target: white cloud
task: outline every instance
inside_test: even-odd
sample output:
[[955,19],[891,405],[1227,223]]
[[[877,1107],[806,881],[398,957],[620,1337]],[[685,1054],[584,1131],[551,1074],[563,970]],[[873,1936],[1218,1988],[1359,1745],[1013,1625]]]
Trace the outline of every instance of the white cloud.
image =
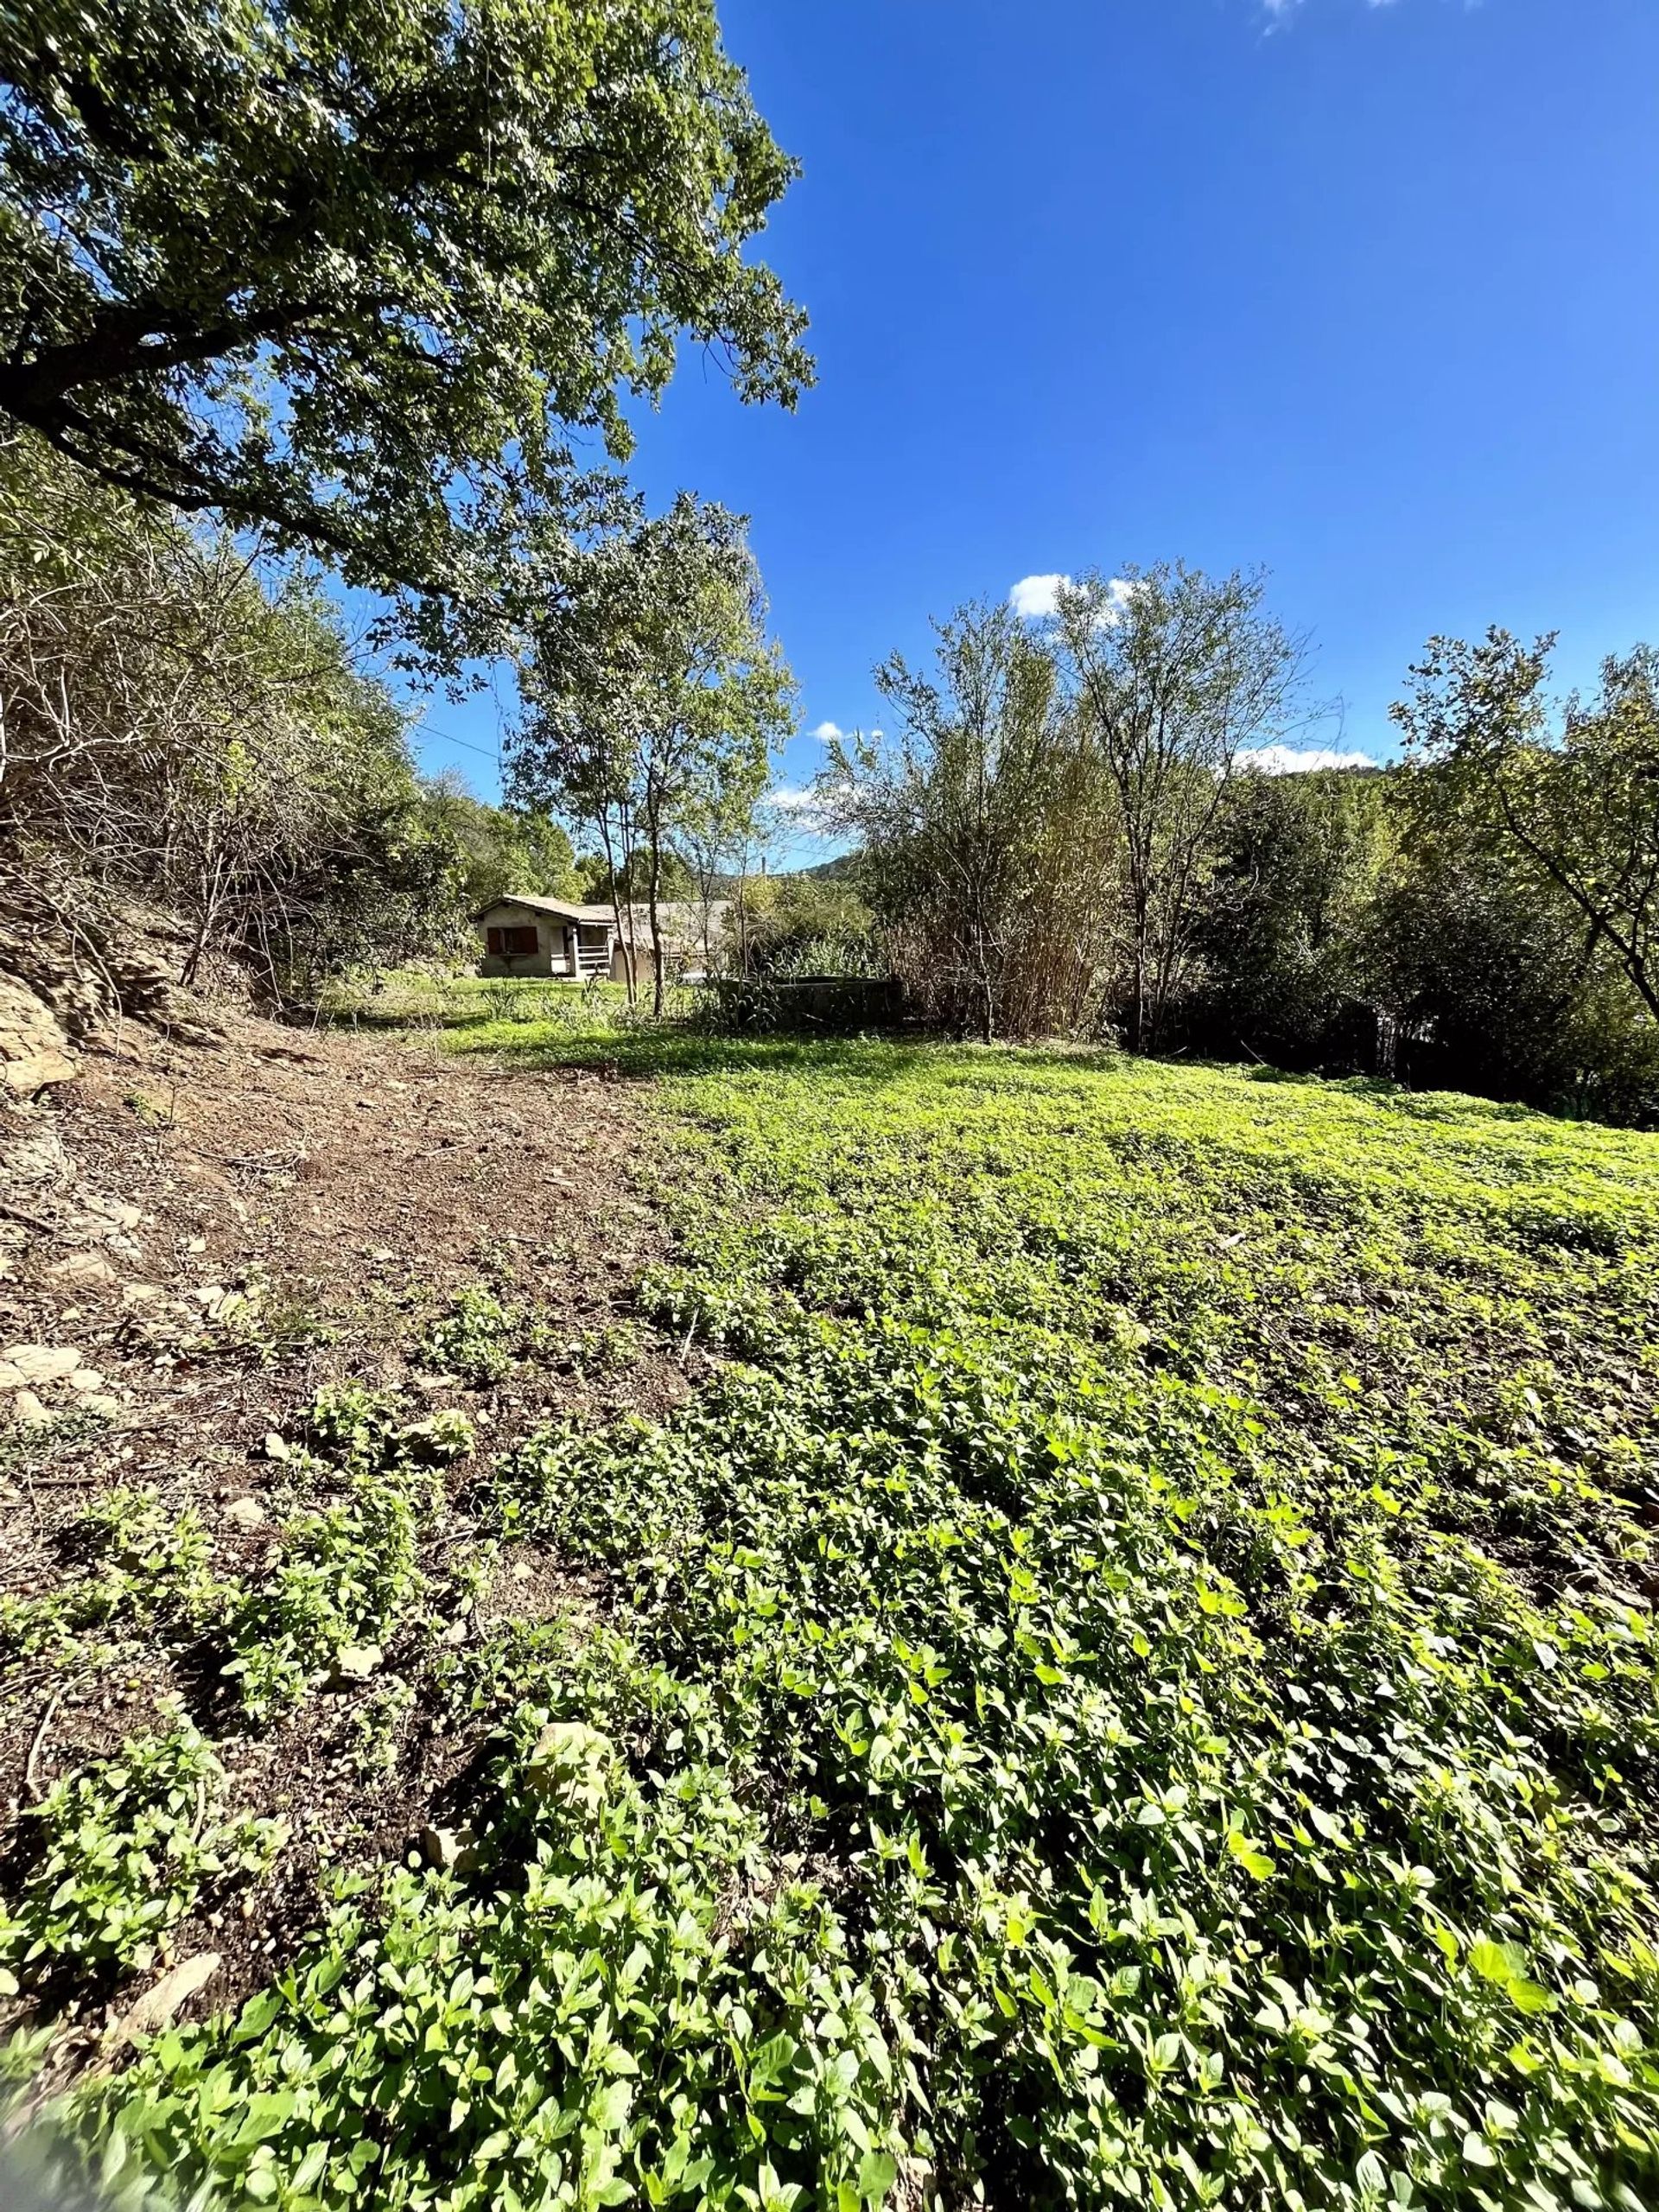
[[828,742],[843,738],[844,733],[837,724],[831,720],[825,720],[807,734],[811,739],[820,741]]
[[1240,753],[1235,756],[1235,766],[1241,771],[1275,775],[1332,769],[1373,769],[1380,764],[1363,753],[1327,748],[1295,748],[1281,743]]
[[768,793],[769,804],[781,813],[799,817],[812,817],[817,810],[818,802],[810,788],[779,787]]
[[[1064,573],[1030,575],[1013,584],[1007,595],[1014,612],[1024,620],[1045,620],[1057,614],[1060,589],[1071,584],[1072,579]],[[1099,620],[1099,626],[1110,626],[1120,618],[1136,587],[1131,580],[1113,577],[1106,588],[1107,596]]]
[[1052,616],[1057,611],[1059,588],[1070,583],[1071,578],[1064,574],[1028,575],[1011,586],[1008,596],[1012,609],[1023,619],[1033,620]]
[[1136,590],[1136,585],[1130,580],[1113,577],[1107,587],[1107,600],[1100,618],[1101,626],[1109,626],[1119,619]]
[[[1286,24],[1303,4],[1303,0],[1262,0],[1262,9],[1272,26]],[[1365,0],[1365,4],[1373,10],[1395,5],[1395,0]],[[1478,4],[1478,0],[1468,0],[1469,4]]]

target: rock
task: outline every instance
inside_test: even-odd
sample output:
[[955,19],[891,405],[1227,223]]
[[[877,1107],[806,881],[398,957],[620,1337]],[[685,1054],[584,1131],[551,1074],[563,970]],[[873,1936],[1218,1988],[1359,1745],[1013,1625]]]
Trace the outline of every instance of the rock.
[[106,1378],[93,1370],[81,1367],[74,1370],[67,1377],[69,1387],[78,1393],[90,1393],[98,1391],[106,1387]]
[[347,1682],[365,1680],[372,1676],[382,1663],[384,1654],[379,1644],[367,1643],[344,1646],[336,1655],[331,1676],[336,1686]]
[[115,1396],[105,1394],[91,1394],[79,1401],[80,1410],[111,1421],[118,1420],[124,1412],[122,1402]]
[[543,1728],[531,1752],[525,1772],[526,1783],[535,1794],[560,1804],[569,1811],[596,1815],[607,1793],[615,1756],[611,1740],[602,1732],[580,1721],[551,1722]]
[[277,1431],[267,1432],[264,1440],[264,1454],[268,1460],[277,1462],[285,1462],[290,1458],[290,1446]]
[[48,1266],[45,1272],[49,1281],[76,1287],[112,1287],[119,1281],[116,1271],[107,1260],[93,1252],[76,1252]]
[[76,1348],[36,1344],[18,1344],[9,1347],[3,1355],[4,1363],[18,1373],[25,1384],[32,1385],[46,1384],[66,1377],[81,1364],[81,1354]]
[[130,1231],[140,1226],[143,1217],[139,1208],[102,1194],[92,1193],[85,1195],[80,1202],[84,1211],[124,1231]]
[[25,1389],[17,1391],[11,1401],[14,1422],[23,1427],[37,1427],[48,1425],[54,1417],[32,1390]]
[[79,1065],[70,1051],[69,1039],[47,1002],[14,977],[0,976],[0,1091],[15,1098],[29,1098],[44,1087],[75,1078]]
[[470,1872],[478,1863],[477,1840],[470,1826],[451,1830],[429,1825],[422,1829],[416,1840],[422,1858],[429,1866],[463,1872]]
[[8,1360],[0,1360],[0,1392],[15,1390],[23,1388],[27,1380],[24,1375]]
[[138,1306],[153,1302],[162,1298],[164,1294],[161,1286],[139,1282],[129,1282],[123,1287],[123,1301],[130,1306]]
[[135,2001],[112,2032],[117,2042],[132,2042],[168,2026],[188,2000],[195,1995],[219,1973],[222,1959],[218,1952],[204,1952],[179,1962]]
[[226,1506],[225,1516],[233,1526],[250,1531],[264,1524],[269,1517],[264,1504],[256,1497],[250,1495],[236,1498]]

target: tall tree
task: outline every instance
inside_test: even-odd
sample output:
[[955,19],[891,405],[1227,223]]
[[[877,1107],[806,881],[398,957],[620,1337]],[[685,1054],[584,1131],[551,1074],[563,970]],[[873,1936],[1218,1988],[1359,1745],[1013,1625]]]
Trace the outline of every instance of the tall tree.
[[449,769],[425,785],[425,807],[459,853],[464,896],[469,913],[514,892],[575,899],[582,889],[570,841],[563,828],[545,816],[487,804],[473,796],[459,772]]
[[1649,1015],[1659,1020],[1659,652],[1645,645],[1604,663],[1599,695],[1588,700],[1572,696],[1553,712],[1546,690],[1553,637],[1528,646],[1497,627],[1478,644],[1437,638],[1413,671],[1414,690],[1394,712],[1412,760],[1437,772],[1424,788],[1449,800],[1567,901],[1580,920],[1584,962],[1611,950]]
[[1365,991],[1376,892],[1386,872],[1399,868],[1390,817],[1394,804],[1389,776],[1351,769],[1291,773],[1243,772],[1233,776],[1211,831],[1209,874],[1192,937],[1199,961],[1192,1009],[1205,1049],[1248,1050],[1293,1063],[1307,1063],[1332,1033],[1344,1003]]
[[744,397],[791,402],[810,373],[799,311],[745,251],[792,175],[721,44],[712,0],[387,0],[351,10],[327,0],[22,0],[0,13],[0,410],[108,484],[275,532],[327,555],[352,583],[416,594],[429,646],[452,654],[467,644],[440,616],[444,595],[481,610],[520,556],[555,551],[587,480],[566,448],[569,430],[599,433],[613,460],[630,449],[625,400],[663,390],[682,334],[722,352]]
[[1122,830],[1128,975],[1127,1039],[1133,1050],[1154,1049],[1188,950],[1200,879],[1212,826],[1238,753],[1281,732],[1294,701],[1303,658],[1300,643],[1265,611],[1265,579],[1239,572],[1217,580],[1177,563],[1109,578],[1096,570],[1060,588],[1052,629],[1083,742],[1092,749],[1117,797]]
[[[675,840],[696,886],[705,967],[711,965],[715,955],[715,912],[721,883],[734,880],[740,900],[763,834],[760,817],[769,777],[770,757],[751,751],[718,753],[680,810]],[[740,947],[747,947],[747,935],[740,924]]]
[[1032,931],[1041,836],[1063,751],[1054,723],[1054,670],[1051,655],[1005,606],[968,605],[936,626],[935,669],[919,671],[895,653],[875,674],[899,725],[893,736],[834,741],[817,795],[827,819],[859,842],[876,905],[890,922],[910,987],[988,1041],[1006,1026],[1015,960]]
[[[660,912],[664,863],[683,824],[711,804],[717,792],[762,789],[772,750],[791,726],[793,679],[766,632],[764,601],[741,519],[683,493],[663,517],[637,516],[632,531],[597,545],[572,573],[561,607],[538,630],[521,683],[526,709],[510,747],[509,779],[514,794],[596,830],[614,883],[631,880],[636,848],[644,854],[656,1009],[661,1011],[665,976]],[[618,899],[618,924],[630,946],[633,932]]]

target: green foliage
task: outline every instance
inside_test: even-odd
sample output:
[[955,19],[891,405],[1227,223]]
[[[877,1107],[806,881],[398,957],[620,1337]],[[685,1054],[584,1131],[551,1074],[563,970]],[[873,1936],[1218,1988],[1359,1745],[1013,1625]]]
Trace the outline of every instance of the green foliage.
[[726,918],[721,950],[724,963],[752,975],[779,979],[817,975],[872,975],[881,971],[873,940],[873,916],[857,892],[846,881],[818,880],[805,874],[750,878],[742,887]]
[[681,334],[723,349],[744,397],[791,400],[811,371],[798,342],[804,318],[745,250],[791,175],[726,54],[708,0],[646,0],[621,12],[566,1],[446,11],[404,1],[348,17],[315,0],[213,12],[190,0],[33,0],[0,29],[0,231],[9,276],[0,295],[0,406],[92,472],[194,512],[206,507],[323,551],[353,584],[459,599],[476,620],[459,631],[429,600],[414,611],[420,639],[447,662],[474,650],[518,568],[558,547],[583,491],[561,440],[596,429],[618,457],[630,446],[625,401],[665,387]]
[[301,573],[256,569],[228,537],[193,531],[179,519],[95,486],[27,437],[0,448],[0,680],[7,702],[9,816],[26,861],[79,871],[92,888],[75,898],[97,908],[99,893],[138,894],[177,913],[190,932],[180,971],[187,982],[227,953],[251,963],[269,988],[308,990],[324,976],[365,961],[391,963],[453,945],[465,899],[463,857],[447,813],[420,785],[410,760],[403,715],[384,685],[355,665],[335,611]]
[[[627,528],[593,547],[574,567],[558,603],[538,625],[520,683],[525,709],[507,754],[507,785],[517,799],[591,828],[603,847],[607,877],[641,891],[652,906],[667,896],[664,876],[683,830],[707,855],[753,820],[772,753],[790,730],[794,684],[776,644],[766,636],[759,575],[741,518],[683,493],[664,516],[651,517],[636,503]],[[653,1008],[663,1012],[667,967],[654,938],[652,949]]]
[[587,899],[567,833],[546,817],[486,804],[471,796],[455,778],[440,777],[429,789],[427,804],[458,850],[461,864],[460,899],[465,918],[511,893],[574,899]]
[[212,1571],[213,1540],[193,1508],[175,1516],[163,1506],[154,1486],[120,1486],[101,1496],[70,1529],[71,1550],[84,1569],[57,1591],[27,1599],[7,1597],[0,1607],[0,1656],[12,1658],[47,1653],[70,1661],[84,1630],[109,1626],[199,1631],[223,1617],[232,1590]]
[[90,2087],[72,2122],[129,2200],[155,2172],[217,2202],[484,2205],[1087,2205],[1641,2207],[1659,2190],[1659,1924],[1650,1806],[1659,1762],[1644,1496],[1659,1440],[1651,1367],[1631,1331],[1659,1270],[1659,1164],[1651,1142],[1462,1101],[1061,1056],[697,1046],[709,1068],[675,1087],[677,1156],[702,1163],[680,1204],[680,1253],[644,1290],[653,1317],[736,1355],[667,1421],[547,1431],[497,1466],[478,1508],[607,1585],[606,1619],[512,1627],[447,1661],[453,1703],[500,1731],[461,1869],[397,1877],[377,1922],[343,1904],[309,1954],[238,2018],[164,2037],[118,2082]]
[[280,1563],[270,1578],[238,1593],[224,1626],[232,1656],[223,1671],[238,1682],[245,1710],[256,1720],[295,1702],[352,1649],[367,1654],[365,1665],[377,1665],[382,1647],[416,1616],[429,1585],[417,1561],[423,1533],[439,1501],[438,1467],[471,1452],[474,1435],[464,1415],[447,1411],[411,1425],[400,1423],[393,1400],[358,1385],[340,1385],[319,1391],[308,1422],[311,1436],[347,1475],[343,1503],[286,1523]]
[[1202,975],[1180,1012],[1185,1033],[1231,1056],[1245,1046],[1284,1065],[1308,1065],[1328,1043],[1345,1003],[1383,988],[1392,998],[1394,977],[1380,977],[1374,957],[1373,912],[1379,879],[1400,874],[1389,779],[1383,775],[1327,770],[1274,776],[1251,772],[1232,779],[1217,814],[1213,836],[1212,872],[1205,890],[1194,938]]
[[415,1356],[426,1367],[449,1374],[474,1388],[499,1382],[519,1361],[531,1360],[582,1376],[602,1377],[620,1373],[638,1360],[645,1345],[638,1325],[625,1320],[589,1326],[571,1332],[562,1330],[556,1313],[506,1301],[475,1285],[458,1292],[423,1337]]
[[167,1932],[194,1909],[205,1887],[267,1871],[287,1837],[283,1824],[266,1819],[223,1820],[219,1809],[226,1777],[205,1738],[181,1713],[163,1732],[127,1741],[118,1754],[58,1783],[31,1817],[39,1823],[42,1847],[14,1913],[0,1915],[0,1954],[26,1982],[35,1982],[54,1968],[148,1967]]
[[645,848],[634,847],[622,864],[613,868],[601,853],[584,856],[577,864],[582,898],[586,903],[608,905],[620,898],[624,905],[645,901],[648,894],[653,859],[658,869],[659,898],[674,902],[690,899],[696,893],[695,879],[687,862],[671,849],[657,854]]
[[501,1381],[513,1363],[524,1326],[523,1312],[506,1306],[492,1293],[479,1287],[469,1287],[454,1294],[446,1312],[435,1321],[422,1341],[417,1356],[428,1368],[453,1374],[470,1385],[482,1385]]

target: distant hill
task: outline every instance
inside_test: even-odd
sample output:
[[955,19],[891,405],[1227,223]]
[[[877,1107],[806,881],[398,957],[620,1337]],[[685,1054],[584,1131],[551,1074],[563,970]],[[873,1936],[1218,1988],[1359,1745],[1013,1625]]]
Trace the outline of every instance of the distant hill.
[[835,857],[810,867],[788,872],[801,878],[828,881],[841,880],[858,874],[863,858],[861,852],[854,852]]
[[[765,871],[771,880],[779,881],[799,880],[836,881],[853,878],[857,874],[864,855],[860,852],[839,855],[810,867],[797,868],[776,868]],[[726,899],[737,894],[742,879],[728,874],[711,878],[712,895]],[[752,881],[759,880],[759,870],[747,879]]]

